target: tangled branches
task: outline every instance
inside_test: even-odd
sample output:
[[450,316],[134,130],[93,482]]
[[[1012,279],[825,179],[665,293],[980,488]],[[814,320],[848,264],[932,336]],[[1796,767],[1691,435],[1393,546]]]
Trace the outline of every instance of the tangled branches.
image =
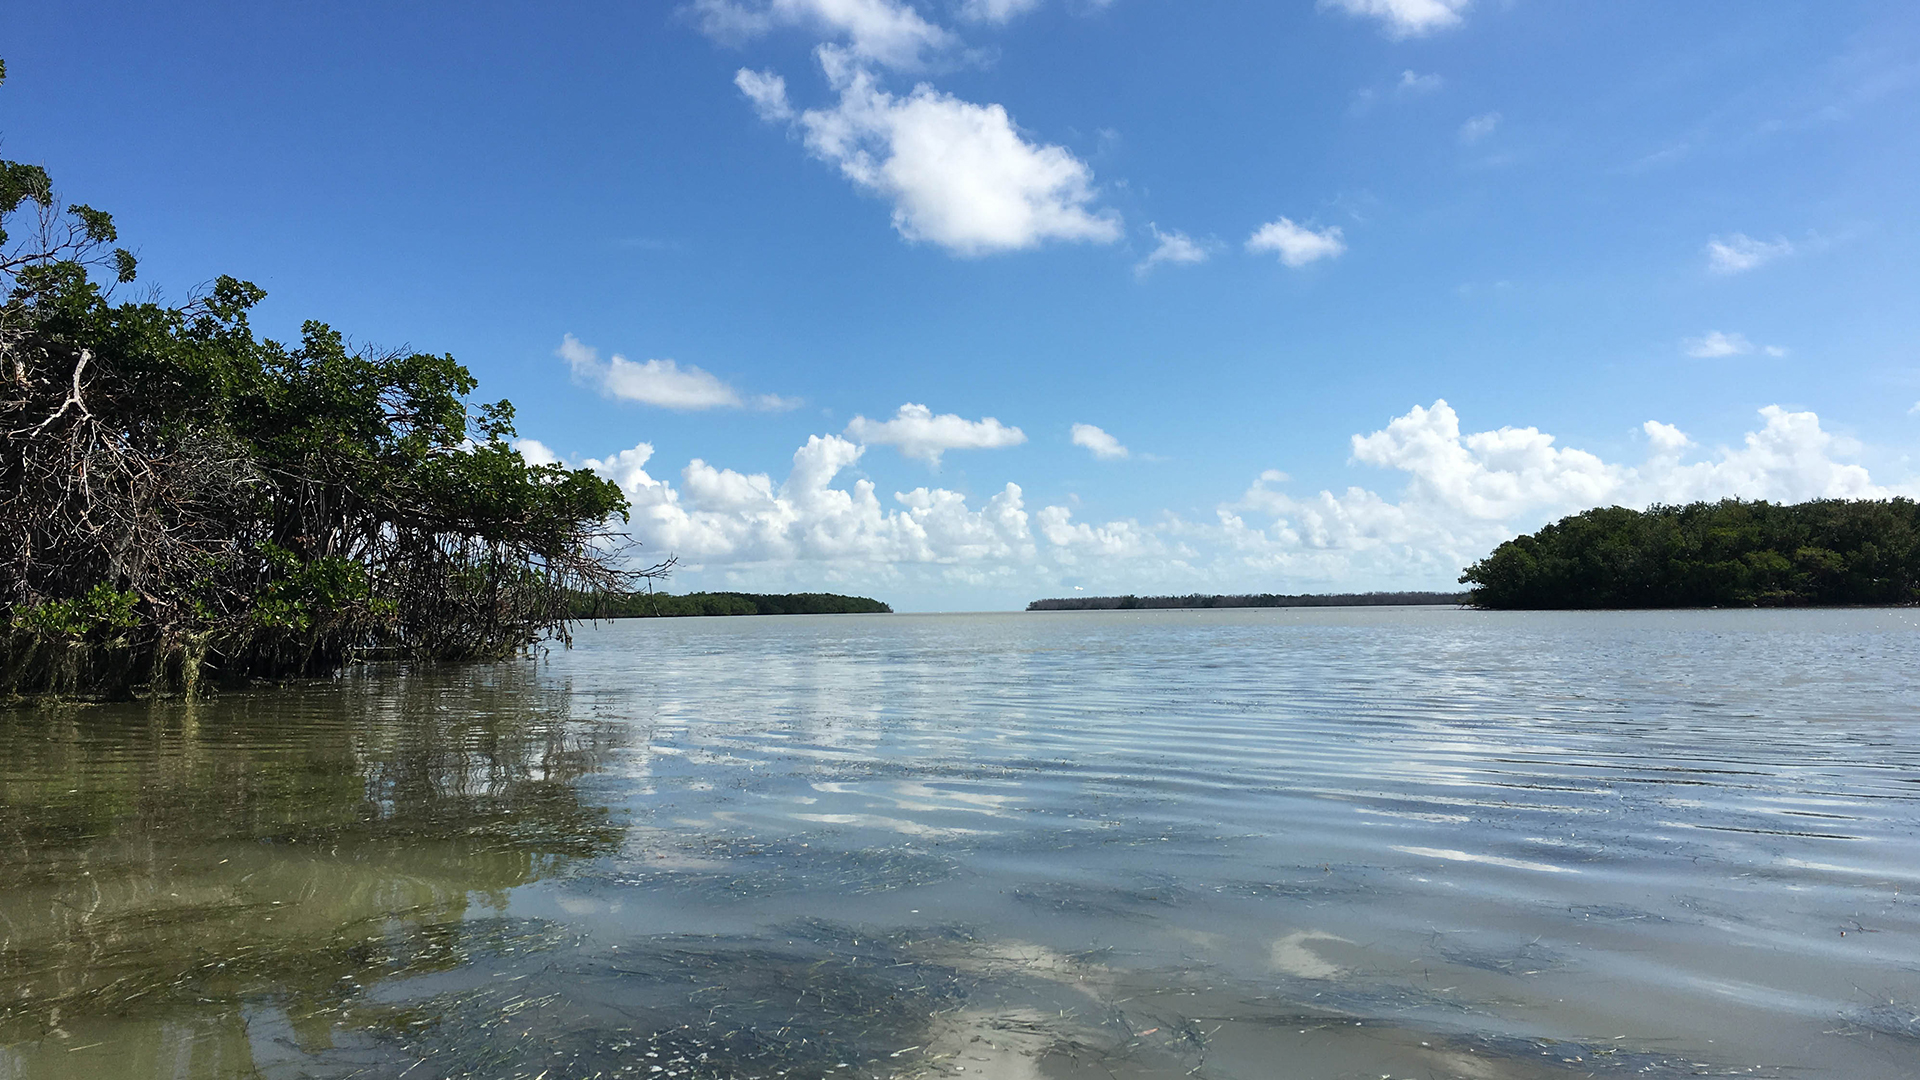
[[474,377],[449,355],[353,351],[326,325],[306,323],[298,348],[254,338],[246,314],[265,294],[229,277],[183,307],[117,301],[94,279],[133,280],[134,258],[115,248],[112,219],[83,205],[58,213],[43,170],[0,161],[0,227],[31,216],[29,235],[13,243],[0,231],[0,693],[49,691],[105,695],[191,689],[202,680],[326,674],[365,650],[435,660],[509,655],[545,634],[564,635],[577,596],[630,589],[635,578],[664,575],[671,563],[624,571],[611,522],[627,505],[618,487],[583,470],[531,465],[512,447],[512,407],[506,402],[469,408]]

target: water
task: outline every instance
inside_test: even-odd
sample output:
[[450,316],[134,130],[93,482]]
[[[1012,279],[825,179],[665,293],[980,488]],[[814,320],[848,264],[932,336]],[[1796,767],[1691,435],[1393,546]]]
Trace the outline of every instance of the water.
[[1287,610],[653,620],[599,626],[538,662],[420,671],[363,671],[338,681],[196,703],[15,710],[0,718],[0,1077],[619,1077],[1353,1078],[1658,1076],[1911,1077],[1920,1070],[1920,614],[1909,610],[1503,614],[1434,609]]

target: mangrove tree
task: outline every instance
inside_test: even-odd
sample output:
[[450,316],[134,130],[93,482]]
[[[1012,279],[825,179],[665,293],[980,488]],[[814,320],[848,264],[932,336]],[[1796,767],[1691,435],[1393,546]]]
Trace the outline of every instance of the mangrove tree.
[[531,464],[515,449],[512,405],[469,403],[476,379],[450,355],[351,347],[337,330],[309,321],[291,345],[255,335],[247,316],[266,294],[250,283],[222,276],[182,304],[120,297],[138,269],[108,213],[59,201],[43,167],[0,161],[0,697],[48,691],[119,697],[144,690],[190,690],[202,680],[328,674],[361,651],[424,659],[498,658],[565,628],[579,594],[631,590],[634,578],[665,570],[623,571],[617,526],[627,507],[620,488],[586,470]]

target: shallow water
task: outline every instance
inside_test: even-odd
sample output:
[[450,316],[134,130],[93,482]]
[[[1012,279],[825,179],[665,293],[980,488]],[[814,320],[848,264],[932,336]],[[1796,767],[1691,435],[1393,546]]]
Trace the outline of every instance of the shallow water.
[[366,671],[328,683],[191,704],[16,710],[0,719],[0,1077],[889,1077],[1240,1077],[1915,1076],[1920,1066],[1920,614],[1910,610],[1502,614],[1428,608],[639,620],[593,628],[539,662],[423,671]]

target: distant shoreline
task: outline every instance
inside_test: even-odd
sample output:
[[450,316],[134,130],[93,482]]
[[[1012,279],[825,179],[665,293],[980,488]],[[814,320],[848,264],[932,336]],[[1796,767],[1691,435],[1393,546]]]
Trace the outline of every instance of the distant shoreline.
[[1051,598],[1032,601],[1026,611],[1253,608],[1316,607],[1412,606],[1467,605],[1469,593],[1462,592],[1378,592],[1339,594],[1264,594],[1160,596],[1114,596]]
[[580,597],[573,617],[592,620],[639,618],[820,614],[872,614],[893,613],[889,605],[875,599],[826,593],[764,594],[732,592],[700,592],[678,595],[661,592],[640,592],[607,598]]

